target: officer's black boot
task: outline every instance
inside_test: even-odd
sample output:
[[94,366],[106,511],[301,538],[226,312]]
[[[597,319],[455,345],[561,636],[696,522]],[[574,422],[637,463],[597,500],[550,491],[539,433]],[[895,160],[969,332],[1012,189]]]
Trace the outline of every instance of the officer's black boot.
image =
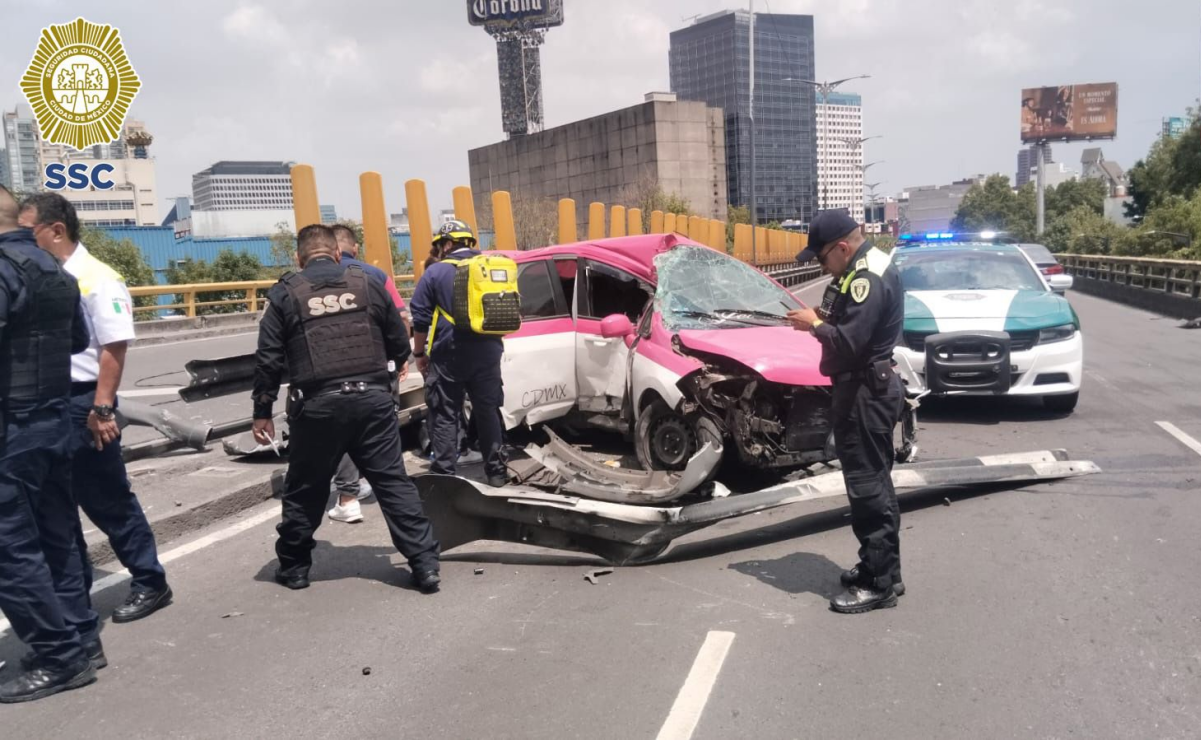
[[413,579],[416,584],[423,593],[430,594],[437,592],[440,588],[440,584],[441,580],[439,571],[435,569],[428,569],[420,571],[414,571]]
[[843,593],[830,600],[830,609],[838,613],[847,614],[865,613],[872,610],[895,607],[897,603],[897,596],[892,586],[881,589],[877,589],[862,585],[855,585],[850,587]]
[[0,703],[17,703],[33,701],[51,696],[60,692],[84,686],[96,681],[96,670],[89,658],[85,657],[59,670],[38,665],[31,670],[22,673],[12,680],[0,685]]
[[[102,642],[98,638],[83,645],[85,651],[94,668],[100,670],[108,666],[108,661],[103,649]],[[32,652],[20,659],[21,670],[27,672],[33,670],[38,664],[35,656]]]
[[275,575],[276,582],[292,590],[300,590],[310,587],[310,582],[308,570],[296,573],[285,573],[281,571],[277,571]]
[[170,604],[173,598],[173,593],[169,586],[165,586],[160,590],[143,590],[131,592],[126,601],[113,612],[113,623],[126,623],[139,620],[149,616],[160,609]]
[[[844,571],[839,578],[843,586],[849,587],[859,583],[861,574],[861,566],[858,564],[851,569]],[[898,597],[905,595],[905,586],[901,580],[894,579],[893,590]]]

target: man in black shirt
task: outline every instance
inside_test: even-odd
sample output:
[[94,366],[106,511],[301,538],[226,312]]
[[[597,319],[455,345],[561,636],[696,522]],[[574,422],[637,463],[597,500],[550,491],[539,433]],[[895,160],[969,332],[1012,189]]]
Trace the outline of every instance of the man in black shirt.
[[308,588],[315,529],[322,521],[333,475],[342,456],[347,453],[374,489],[396,548],[407,558],[416,584],[425,592],[435,592],[440,584],[438,546],[414,484],[405,471],[397,421],[386,368],[389,359],[403,371],[411,351],[404,325],[382,285],[370,279],[360,267],[343,268],[334,234],[325,226],[311,225],[298,233],[298,258],[302,271],[285,276],[268,294],[269,305],[261,319],[253,394],[255,438],[265,445],[274,439],[273,409],[285,364],[290,374],[289,408],[290,450],[277,551],[279,566],[275,580],[292,589]]
[[808,308],[788,313],[795,329],[811,332],[822,345],[821,372],[833,380],[832,418],[836,452],[841,464],[851,507],[852,526],[860,544],[858,565],[841,575],[847,590],[830,601],[832,610],[841,613],[858,613],[895,606],[904,589],[900,576],[899,532],[900,514],[891,476],[894,454],[893,433],[905,403],[903,384],[891,368],[891,358],[903,327],[904,299],[898,275],[887,254],[865,242],[858,224],[843,211],[821,211],[810,225],[808,246],[797,258],[802,264],[816,258],[833,278],[818,312]]

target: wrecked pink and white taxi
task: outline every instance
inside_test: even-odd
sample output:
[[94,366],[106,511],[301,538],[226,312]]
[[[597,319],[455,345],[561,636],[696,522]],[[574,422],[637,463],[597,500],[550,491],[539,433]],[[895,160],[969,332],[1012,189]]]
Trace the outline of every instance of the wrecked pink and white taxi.
[[647,470],[682,470],[707,441],[747,467],[764,470],[787,469],[832,459],[829,439],[830,380],[819,372],[820,345],[808,334],[793,330],[783,316],[802,305],[787,289],[750,265],[674,234],[596,240],[507,254],[518,263],[522,310],[522,330],[506,337],[502,367],[506,401],[502,412],[507,428],[564,420],[625,433],[633,438],[639,461]]

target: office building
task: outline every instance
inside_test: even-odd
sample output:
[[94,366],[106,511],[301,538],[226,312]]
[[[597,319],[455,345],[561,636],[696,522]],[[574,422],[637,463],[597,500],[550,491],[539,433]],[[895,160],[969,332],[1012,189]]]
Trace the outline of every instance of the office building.
[[[815,119],[815,94],[812,86],[791,80],[814,80],[814,33],[812,16],[756,13],[754,26],[755,82],[754,110],[757,219],[761,221],[811,220],[817,206],[817,165]],[[730,203],[749,206],[751,198],[750,12],[735,9],[701,17],[687,27],[671,32],[669,57],[671,86],[681,101],[699,101],[724,111],[726,177]]]
[[331,205],[320,205],[319,208],[321,223],[327,225],[337,224],[338,218],[335,206]]
[[31,193],[41,189],[43,180],[40,152],[40,136],[36,120],[31,109],[26,104],[20,104],[12,111],[4,111],[2,116],[3,136],[3,148],[5,155],[4,179],[3,184],[11,190],[18,193]]
[[973,185],[984,182],[986,176],[979,176],[940,186],[921,186],[910,188],[899,198],[898,218],[901,230],[910,233],[923,233],[948,231],[964,196]]
[[482,212],[493,191],[509,191],[515,201],[555,200],[569,197],[576,201],[578,224],[585,225],[590,202],[637,207],[648,187],[658,186],[663,192],[684,198],[696,215],[725,220],[727,212],[725,137],[722,113],[702,103],[677,101],[672,94],[650,93],[643,104],[469,151],[470,178],[478,212]]
[[221,161],[207,169],[193,175],[193,210],[198,211],[291,211],[293,207],[292,189],[290,175],[291,163],[274,161]]
[[[1036,147],[1032,146],[1019,150],[1017,157],[1017,168],[1014,182],[1015,187],[1019,188],[1032,181],[1036,177],[1037,157]],[[1051,165],[1054,161],[1051,145],[1047,144],[1044,148],[1044,162]]]
[[819,207],[827,209],[845,209],[859,223],[864,223],[864,182],[863,129],[861,97],[854,93],[832,92],[825,101],[819,93],[816,105],[817,166]]

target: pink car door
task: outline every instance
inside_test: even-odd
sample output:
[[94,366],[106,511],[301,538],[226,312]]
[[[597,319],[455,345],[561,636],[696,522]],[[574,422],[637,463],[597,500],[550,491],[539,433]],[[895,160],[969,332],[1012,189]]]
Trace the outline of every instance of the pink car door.
[[603,337],[601,330],[601,321],[610,316],[622,315],[628,318],[632,325],[637,325],[653,294],[651,287],[629,273],[598,261],[582,260],[581,278],[577,284],[576,315],[576,375],[579,407],[583,411],[608,414],[619,414],[627,391],[630,345],[634,335],[624,337]]
[[522,327],[519,332],[506,337],[502,368],[505,397],[502,413],[507,429],[523,423],[534,424],[563,416],[575,405],[578,393],[576,378],[576,337],[572,309],[576,267],[576,260],[546,259],[521,263],[518,272],[518,287],[521,294]]

